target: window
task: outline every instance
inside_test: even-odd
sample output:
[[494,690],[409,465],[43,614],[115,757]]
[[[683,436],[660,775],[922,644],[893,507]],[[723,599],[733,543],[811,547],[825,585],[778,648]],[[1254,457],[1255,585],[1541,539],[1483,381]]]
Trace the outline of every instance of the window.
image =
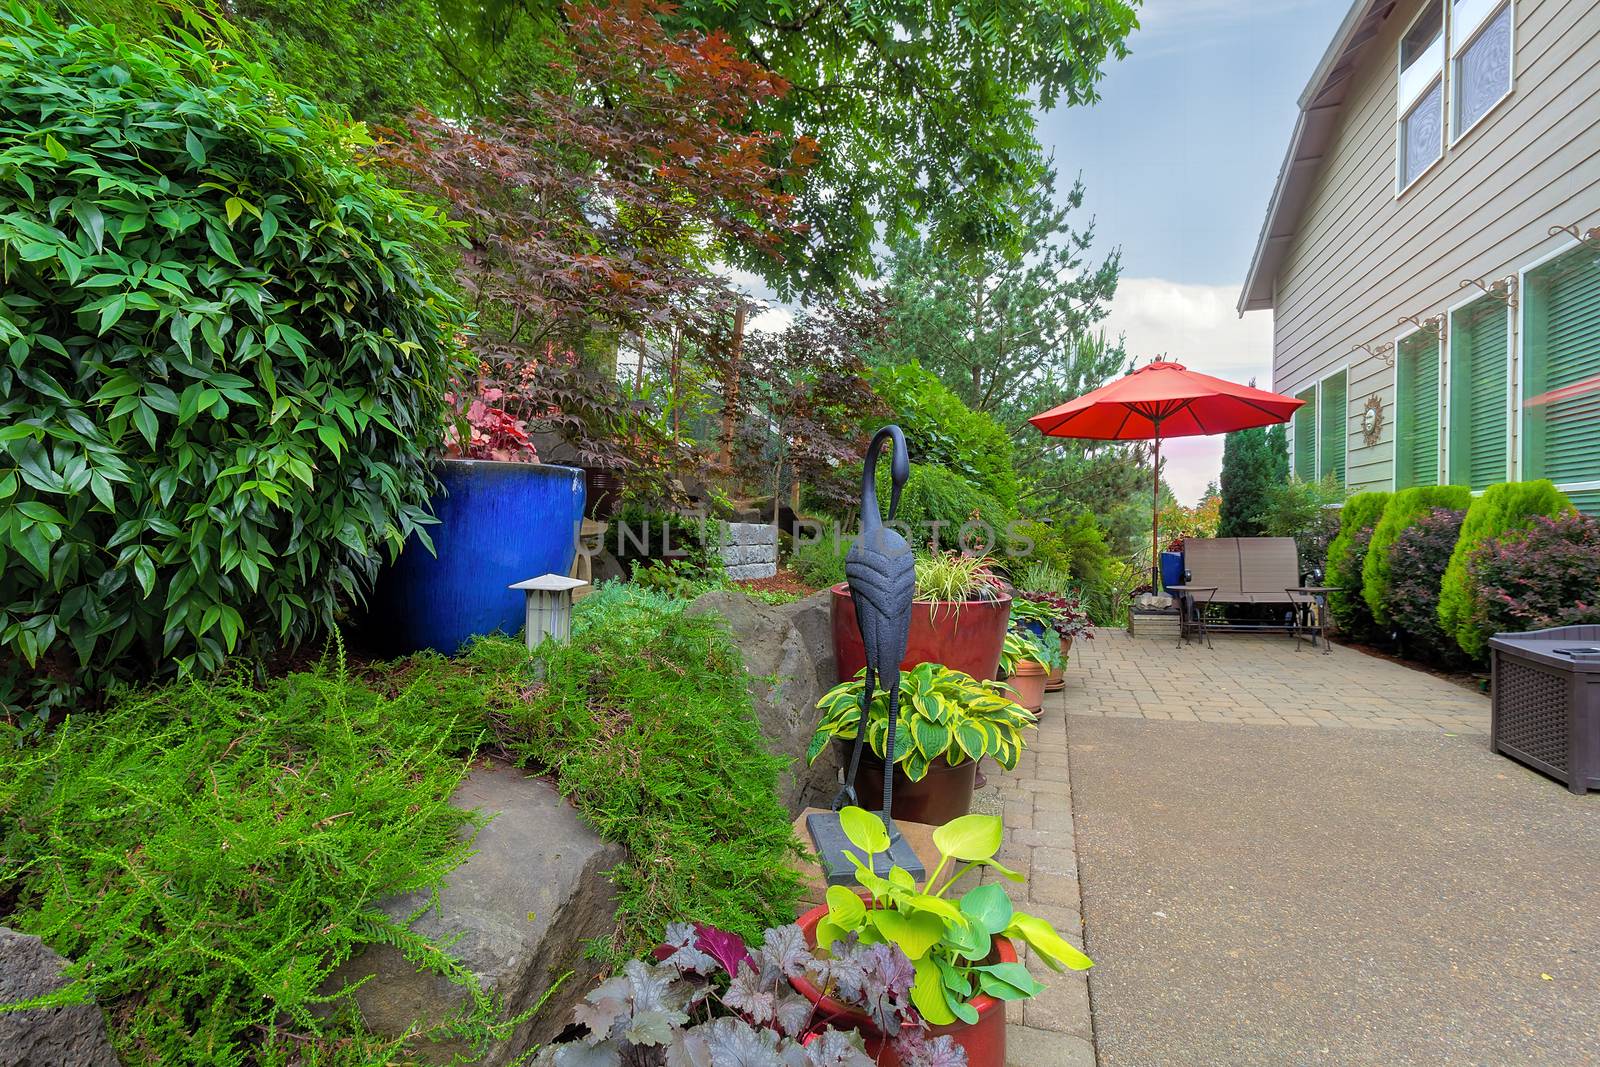
[[1398,343],[1396,350],[1396,404],[1395,489],[1437,485],[1439,480],[1439,459],[1440,343],[1436,331],[1425,329],[1409,334]]
[[1338,485],[1344,487],[1345,481],[1348,422],[1346,372],[1342,370],[1321,381],[1320,385],[1319,418],[1318,436],[1320,444],[1317,472],[1319,478],[1333,477]]
[[[1560,485],[1576,488],[1584,483],[1600,483],[1600,253],[1583,246],[1527,273],[1523,293],[1523,478],[1548,478]],[[1583,488],[1600,489],[1600,484]]]
[[1444,29],[1442,0],[1433,0],[1407,31],[1400,42],[1398,100],[1399,126],[1398,149],[1398,189],[1404,191],[1443,153],[1443,107]]
[[1512,83],[1512,15],[1510,2],[1496,4],[1491,0],[1454,0],[1451,33],[1453,45],[1452,92],[1455,137],[1460,137],[1510,92]]
[[1508,436],[1507,400],[1509,391],[1509,310],[1503,301],[1487,296],[1453,312],[1449,332],[1449,481],[1478,491],[1508,478]]
[[1315,385],[1297,394],[1297,398],[1305,402],[1294,414],[1292,426],[1294,447],[1293,452],[1293,473],[1296,478],[1303,481],[1316,481],[1316,389]]

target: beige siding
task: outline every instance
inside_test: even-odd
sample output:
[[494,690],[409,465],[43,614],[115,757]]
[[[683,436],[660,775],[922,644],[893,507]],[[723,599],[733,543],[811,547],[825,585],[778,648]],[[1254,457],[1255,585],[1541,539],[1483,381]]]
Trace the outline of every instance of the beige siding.
[[[1513,92],[1462,138],[1447,147],[1442,159],[1400,196],[1395,196],[1397,42],[1422,2],[1402,0],[1363,59],[1291,247],[1276,280],[1274,382],[1276,390],[1292,394],[1348,362],[1347,481],[1351,489],[1389,488],[1393,477],[1394,371],[1358,345],[1395,342],[1402,315],[1433,316],[1467,299],[1463,278],[1504,278],[1570,239],[1548,234],[1551,225],[1600,224],[1600,6],[1590,0],[1514,0]],[[1362,407],[1374,392],[1385,402],[1385,426],[1378,444],[1367,448],[1359,429]]]

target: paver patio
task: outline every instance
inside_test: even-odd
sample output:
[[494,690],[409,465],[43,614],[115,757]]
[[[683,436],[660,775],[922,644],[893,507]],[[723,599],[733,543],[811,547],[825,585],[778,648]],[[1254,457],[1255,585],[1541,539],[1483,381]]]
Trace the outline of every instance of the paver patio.
[[[1010,861],[1030,869],[1029,891],[1064,929],[1080,890],[1086,949],[1098,962],[1088,979],[1093,1032],[1085,1033],[1085,997],[1074,979],[1050,975],[1051,993],[1013,1013],[1011,1061],[1016,1067],[1095,1062],[1110,1067],[1192,1064],[1527,1064],[1592,1062],[1600,1043],[1600,922],[1600,796],[1583,797],[1488,751],[1488,698],[1449,680],[1342,648],[1325,657],[1280,636],[1218,635],[1214,650],[1106,632],[1075,649],[1065,693],[1050,695],[1033,753],[998,785],[1011,829]],[[1073,825],[1062,828],[1061,801],[1073,805]]]

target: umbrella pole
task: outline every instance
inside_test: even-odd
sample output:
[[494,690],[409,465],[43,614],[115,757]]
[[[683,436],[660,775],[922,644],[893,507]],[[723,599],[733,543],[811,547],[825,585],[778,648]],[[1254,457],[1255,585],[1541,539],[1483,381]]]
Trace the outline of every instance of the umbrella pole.
[[1159,512],[1160,430],[1160,418],[1154,421],[1154,458],[1152,483],[1153,488],[1152,535],[1152,596],[1160,590],[1159,573],[1159,539],[1158,534]]

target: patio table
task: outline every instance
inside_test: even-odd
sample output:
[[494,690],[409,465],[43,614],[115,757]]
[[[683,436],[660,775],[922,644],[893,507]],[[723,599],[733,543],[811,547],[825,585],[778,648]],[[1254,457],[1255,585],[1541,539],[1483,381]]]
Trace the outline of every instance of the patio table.
[[[1167,592],[1178,594],[1180,602],[1179,609],[1179,649],[1191,638],[1191,622],[1195,639],[1204,639],[1209,649],[1213,647],[1207,625],[1207,615],[1211,600],[1219,590],[1220,586],[1206,586],[1182,584],[1165,587]],[[1191,621],[1191,607],[1195,616]]]

